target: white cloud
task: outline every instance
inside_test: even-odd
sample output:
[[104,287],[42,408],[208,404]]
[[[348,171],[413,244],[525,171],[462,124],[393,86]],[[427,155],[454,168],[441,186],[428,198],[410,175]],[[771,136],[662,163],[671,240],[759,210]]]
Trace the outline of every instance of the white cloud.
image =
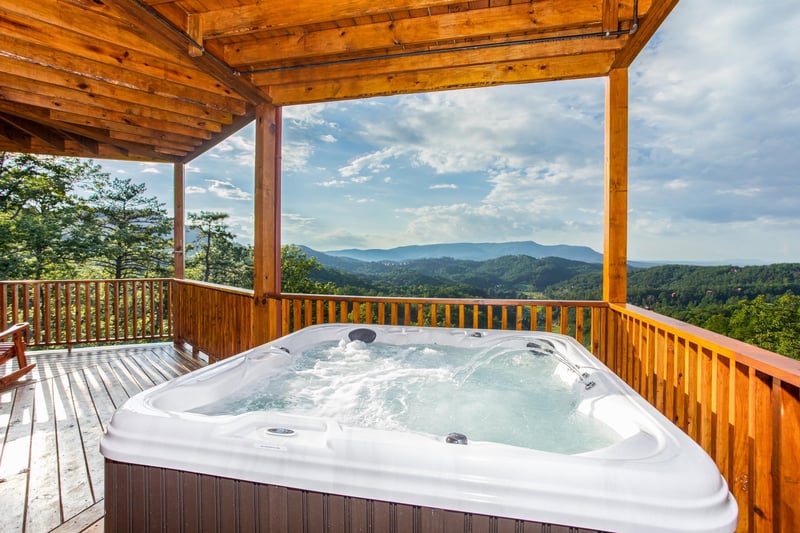
[[161,165],[153,164],[144,164],[142,169],[139,172],[143,174],[162,174]]
[[330,134],[323,134],[325,135],[320,135],[319,139],[323,142],[328,143],[333,143],[337,142],[337,138],[334,135]]
[[185,192],[187,195],[196,194],[201,194],[206,192],[207,191],[205,188],[196,186],[188,186],[185,188]]
[[395,158],[401,155],[397,150],[391,147],[387,147],[378,151],[359,156],[350,161],[346,166],[339,168],[339,174],[343,177],[349,177],[358,175],[365,171],[378,172],[388,169],[389,167],[385,160]]
[[347,181],[333,179],[321,182],[315,183],[322,187],[341,187],[347,185],[348,183]]
[[458,189],[458,185],[451,183],[444,184],[446,183],[441,183],[443,184],[435,184],[430,186],[429,189],[435,190],[440,189]]
[[310,142],[304,142],[294,141],[296,142],[284,143],[281,153],[281,164],[283,172],[293,172],[300,171],[307,167],[310,159],[314,153],[314,145]]
[[208,191],[221,198],[232,200],[249,200],[252,198],[251,194],[235,186],[230,182],[212,179],[204,180],[209,183]]

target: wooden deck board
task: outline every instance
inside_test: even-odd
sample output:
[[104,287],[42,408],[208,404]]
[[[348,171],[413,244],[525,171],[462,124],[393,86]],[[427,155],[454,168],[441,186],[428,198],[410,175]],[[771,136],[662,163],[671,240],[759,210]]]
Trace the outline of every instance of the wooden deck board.
[[0,531],[34,532],[55,530],[59,532],[102,531],[104,474],[104,462],[99,450],[100,438],[113,413],[127,398],[143,390],[203,366],[205,362],[192,358],[169,343],[66,351],[30,352],[29,357],[38,367],[18,382],[0,390],[0,527]]

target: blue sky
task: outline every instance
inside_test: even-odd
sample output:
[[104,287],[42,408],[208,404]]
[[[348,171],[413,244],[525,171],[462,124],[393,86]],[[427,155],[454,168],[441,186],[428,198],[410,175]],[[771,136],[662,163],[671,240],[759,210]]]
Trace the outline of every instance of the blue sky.
[[[345,248],[386,248],[410,244],[531,240],[544,244],[585,245],[602,252],[603,224],[603,116],[605,79],[597,79],[467,90],[283,108],[282,242],[303,244],[322,251]],[[800,32],[800,4],[795,0],[763,1],[683,0],[630,69],[629,258],[633,260],[759,263],[800,262]],[[187,166],[187,211],[224,211],[242,242],[252,242],[253,129],[250,125]],[[141,182],[172,211],[172,166],[99,160],[105,171]]]

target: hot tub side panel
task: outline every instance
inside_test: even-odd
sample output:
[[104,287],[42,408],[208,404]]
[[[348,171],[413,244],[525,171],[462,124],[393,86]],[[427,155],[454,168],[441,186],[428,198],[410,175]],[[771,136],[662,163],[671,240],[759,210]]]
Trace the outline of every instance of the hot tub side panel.
[[391,533],[461,533],[498,532],[603,533],[595,530],[490,516],[315,492],[170,469],[119,462],[107,459],[105,467],[105,531],[118,533],[160,531],[192,532],[199,531],[292,533],[306,531],[317,531],[331,533],[360,532]]

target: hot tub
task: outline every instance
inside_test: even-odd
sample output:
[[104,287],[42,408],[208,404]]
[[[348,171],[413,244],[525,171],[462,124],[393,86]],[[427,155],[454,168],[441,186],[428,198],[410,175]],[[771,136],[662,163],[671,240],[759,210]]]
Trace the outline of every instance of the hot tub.
[[138,394],[115,413],[100,444],[106,460],[106,531],[180,530],[283,531],[512,531],[554,524],[600,531],[734,531],[738,509],[721,474],[705,452],[570,337],[553,333],[331,324],[310,327]]

